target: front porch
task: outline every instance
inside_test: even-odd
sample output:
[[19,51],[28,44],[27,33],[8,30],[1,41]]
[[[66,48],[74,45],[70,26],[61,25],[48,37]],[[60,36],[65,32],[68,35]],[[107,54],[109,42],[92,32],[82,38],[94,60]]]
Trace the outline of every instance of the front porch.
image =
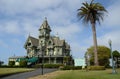
[[63,63],[64,59],[63,61],[64,57],[62,56],[42,56],[44,57],[41,56],[39,57],[38,58],[38,63],[42,63],[42,61],[46,64],[63,64],[64,62]]

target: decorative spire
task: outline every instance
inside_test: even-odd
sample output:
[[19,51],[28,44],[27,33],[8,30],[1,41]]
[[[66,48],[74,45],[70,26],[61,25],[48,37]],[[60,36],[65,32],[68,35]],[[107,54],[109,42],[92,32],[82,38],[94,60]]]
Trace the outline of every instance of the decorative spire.
[[41,26],[40,25],[40,29],[38,30],[46,29],[51,31],[51,29],[48,23],[47,18],[46,16],[45,19]]

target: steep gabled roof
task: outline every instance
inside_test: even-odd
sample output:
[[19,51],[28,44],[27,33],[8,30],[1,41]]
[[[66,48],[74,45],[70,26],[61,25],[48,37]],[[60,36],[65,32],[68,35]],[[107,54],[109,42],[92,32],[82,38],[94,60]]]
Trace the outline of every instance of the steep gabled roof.
[[36,38],[29,36],[29,38],[31,41],[34,47],[35,45],[37,47],[39,43],[39,40]]
[[67,43],[65,43],[65,46],[67,50],[70,50],[70,45]]
[[65,46],[66,51],[67,50],[70,50],[70,45],[66,42],[64,41],[66,40],[61,40],[59,39],[61,38],[57,37],[54,36],[53,38],[54,46]]
[[39,40],[38,39],[31,36],[29,36],[24,46],[26,49],[26,45],[28,42],[28,40],[30,40],[33,46],[37,47],[39,43]]
[[65,40],[60,40],[59,37],[53,37],[53,41],[55,46],[63,46],[65,42]]

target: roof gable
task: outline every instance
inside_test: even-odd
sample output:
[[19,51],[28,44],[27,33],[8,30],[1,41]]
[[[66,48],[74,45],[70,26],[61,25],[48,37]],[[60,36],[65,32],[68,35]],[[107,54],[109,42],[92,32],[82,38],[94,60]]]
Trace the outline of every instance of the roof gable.
[[65,40],[60,40],[59,37],[53,37],[53,41],[55,46],[64,46]]
[[33,46],[37,47],[39,43],[39,40],[38,39],[31,36],[30,35],[25,43],[24,47],[26,48],[26,46],[29,42],[30,41],[32,45]]

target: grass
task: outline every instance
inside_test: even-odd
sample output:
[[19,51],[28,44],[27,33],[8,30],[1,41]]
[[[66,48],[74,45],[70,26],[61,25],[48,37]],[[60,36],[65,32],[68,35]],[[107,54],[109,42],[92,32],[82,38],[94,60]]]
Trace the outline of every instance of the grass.
[[24,72],[31,71],[35,69],[25,68],[0,68],[0,77],[1,77],[13,74]]
[[107,69],[107,70],[96,71],[92,71],[78,70],[64,70],[66,71],[61,70],[50,73],[49,73],[42,75],[37,76],[29,78],[30,79],[120,79],[120,69],[117,70],[117,74],[111,74],[112,70],[111,69]]
[[117,74],[112,74],[111,71],[113,70],[110,69],[108,70],[96,71],[92,71],[78,70],[74,70],[64,71],[64,74],[59,75],[53,78],[54,79],[120,79],[120,69],[117,70]]

